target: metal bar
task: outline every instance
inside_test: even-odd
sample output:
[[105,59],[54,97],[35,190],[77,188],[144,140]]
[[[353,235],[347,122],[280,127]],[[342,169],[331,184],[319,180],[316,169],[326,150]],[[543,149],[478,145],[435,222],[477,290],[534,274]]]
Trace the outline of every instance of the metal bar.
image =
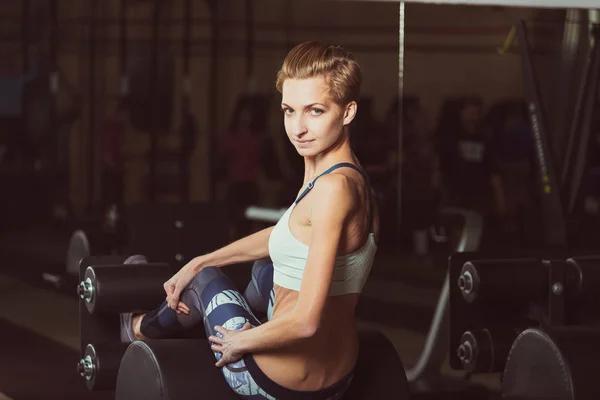
[[544,228],[542,232],[545,244],[551,246],[567,246],[566,224],[560,197],[560,192],[555,173],[555,167],[548,141],[547,129],[539,91],[539,86],[535,74],[531,58],[530,47],[527,34],[525,21],[521,21],[516,27],[523,69],[523,75],[524,91],[533,132],[537,164],[539,169],[541,196],[541,202]]
[[600,80],[600,40],[598,28],[596,26],[594,34],[594,44],[591,63],[591,69],[589,83],[584,107],[582,123],[580,127],[581,131],[575,162],[569,195],[567,211],[570,215],[573,211],[580,191],[585,168],[587,162],[592,126],[594,119],[594,115],[597,111],[596,107]]
[[[506,33],[506,25],[492,26],[454,26],[450,25],[444,26],[419,26],[411,25],[405,29],[410,34],[428,35],[483,36],[504,37]],[[296,32],[311,33],[345,33],[359,36],[370,35],[397,35],[397,26],[387,26],[362,24],[358,25],[346,24],[325,25],[313,24],[299,24],[293,27]],[[257,32],[266,31],[284,31],[288,28],[285,23],[277,22],[265,22],[255,21],[254,27]],[[245,29],[245,20],[221,19],[221,27],[228,30],[240,30]],[[116,27],[120,24],[119,18],[109,17],[96,17],[96,24],[104,26],[108,29]],[[83,17],[66,17],[61,17],[61,22],[64,26],[81,25],[86,25],[88,21]],[[132,16],[128,17],[128,27],[145,27],[149,24],[146,18]],[[192,26],[200,28],[204,27],[210,28],[210,19],[202,18],[192,18]],[[165,17],[163,21],[170,26],[176,26],[185,24],[185,18],[175,17]],[[18,16],[5,14],[0,16],[0,23],[13,23]],[[535,29],[550,29],[543,27],[539,27]],[[548,22],[548,25],[554,25],[554,22]]]
[[[569,24],[565,22],[563,27],[559,71],[557,79],[558,83],[556,92],[557,94],[552,105],[554,120],[547,122],[554,127],[553,132],[553,139],[550,146],[555,149],[561,149],[561,153],[557,153],[557,168],[560,168],[557,173],[561,172],[559,186],[563,189],[562,172],[564,169],[564,161],[567,155],[562,150],[567,148],[561,147],[564,143],[565,137],[565,133],[569,131],[568,122],[572,117],[574,113],[573,102],[577,100],[577,93],[575,82],[579,76],[579,72],[577,68],[577,63],[580,59],[582,38],[582,28],[586,24]],[[566,18],[575,20],[580,19],[583,14],[582,10],[570,9],[566,11]]]
[[[561,9],[570,8],[575,8],[592,9],[598,7],[597,0],[406,0],[406,2],[413,3],[435,4],[456,5],[483,6],[521,7],[536,8],[557,8]],[[343,1],[378,2],[398,2],[401,0],[340,0]],[[341,1],[339,0],[329,0],[332,1]]]
[[398,54],[398,138],[397,149],[398,153],[397,158],[397,200],[396,219],[397,227],[401,227],[402,213],[402,172],[403,136],[403,113],[404,91],[404,79],[405,57],[405,3],[401,2],[399,6],[399,31]]
[[96,86],[95,82],[96,76],[96,59],[95,55],[96,51],[96,25],[95,16],[98,10],[98,0],[91,0],[90,4],[89,27],[89,42],[88,55],[89,67],[88,72],[89,90],[89,112],[88,145],[88,188],[88,214],[91,214],[93,211],[95,187],[95,134],[96,129],[95,124],[95,108]]
[[[458,53],[490,55],[496,53],[496,44],[482,45],[456,44],[415,44],[405,43],[405,52],[419,53],[454,54]],[[398,55],[398,44],[360,44],[340,41],[336,43],[345,48],[351,48],[353,53],[372,54],[388,53]],[[237,56],[244,51],[245,42],[238,40],[221,40],[219,44],[223,54],[232,54]],[[254,51],[268,51],[281,52],[286,50],[286,44],[282,42],[277,42],[254,40]],[[191,57],[200,54],[200,50],[209,50],[211,46],[211,38],[191,38]],[[118,48],[119,38],[97,35],[96,39],[97,43],[103,43],[108,54],[118,54],[118,50],[111,50],[111,46]],[[70,37],[60,37],[62,51],[77,51],[73,48],[80,44]],[[132,48],[145,46],[153,38],[130,38],[129,42]],[[161,38],[162,43],[168,43],[172,46],[181,43],[181,38],[175,37],[173,38]],[[553,55],[551,50],[544,51],[537,50],[532,53],[538,55]],[[518,54],[516,50],[507,50],[507,54],[514,55]]]
[[585,64],[583,73],[583,77],[579,86],[575,106],[573,112],[573,116],[571,120],[564,159],[561,174],[561,187],[565,188],[569,187],[568,179],[572,168],[571,164],[576,140],[580,128],[582,109],[586,95],[589,89],[589,81],[591,73],[591,54],[585,58]]
[[[449,300],[450,293],[449,274],[447,272],[442,288],[423,350],[416,364],[405,372],[409,383],[424,379],[431,379],[434,383],[441,375],[441,368],[447,356],[450,339]],[[445,208],[440,211],[441,214],[450,215],[461,215],[464,219],[464,224],[459,242],[455,252],[473,252],[479,249],[483,231],[483,221],[481,215],[471,211],[457,208]]]

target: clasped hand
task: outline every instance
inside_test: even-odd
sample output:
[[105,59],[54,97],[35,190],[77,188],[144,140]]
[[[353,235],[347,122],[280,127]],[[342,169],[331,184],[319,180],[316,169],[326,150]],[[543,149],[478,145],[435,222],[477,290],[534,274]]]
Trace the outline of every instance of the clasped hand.
[[212,335],[208,338],[211,343],[211,348],[213,351],[221,353],[222,358],[214,365],[219,368],[231,363],[238,361],[242,358],[243,353],[239,348],[238,339],[241,332],[251,329],[252,325],[248,322],[239,330],[228,330],[220,326],[215,326],[214,329],[220,335]]
[[183,267],[172,277],[166,282],[163,285],[166,295],[166,299],[168,306],[178,312],[182,312],[189,315],[189,309],[179,300],[182,292],[190,283],[194,278],[198,272],[195,263],[190,262]]

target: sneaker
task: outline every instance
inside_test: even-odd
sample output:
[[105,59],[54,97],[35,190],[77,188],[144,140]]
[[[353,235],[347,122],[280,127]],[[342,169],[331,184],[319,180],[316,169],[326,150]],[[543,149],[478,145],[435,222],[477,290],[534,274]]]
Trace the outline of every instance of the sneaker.
[[130,343],[135,341],[136,339],[133,331],[133,327],[132,323],[133,319],[133,313],[124,313],[120,315],[120,327],[121,325],[120,334],[120,338],[122,343]]
[[[136,340],[134,333],[132,324],[133,320],[133,313],[121,313],[120,316],[120,338],[122,343],[130,343]],[[145,256],[141,255],[134,255],[127,258],[122,265],[143,264],[148,262]]]

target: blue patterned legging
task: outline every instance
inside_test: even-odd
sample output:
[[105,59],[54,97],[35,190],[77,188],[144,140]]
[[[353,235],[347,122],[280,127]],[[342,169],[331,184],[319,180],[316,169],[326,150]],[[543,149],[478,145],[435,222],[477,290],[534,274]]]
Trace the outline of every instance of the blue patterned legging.
[[[213,329],[218,324],[228,330],[239,330],[248,322],[255,327],[261,324],[255,315],[264,314],[271,320],[274,301],[273,278],[273,267],[269,260],[259,260],[254,265],[252,271],[252,279],[243,295],[235,289],[231,282],[218,267],[203,268],[181,295],[181,300],[192,310],[189,316],[178,314],[164,302],[159,308],[143,317],[141,330],[143,335],[150,338],[164,338],[203,322],[207,337],[211,335],[222,336]],[[246,399],[270,399],[339,400],[350,384],[353,374],[349,375],[333,386],[317,391],[301,391],[291,390],[281,386],[269,379],[256,364],[251,354],[247,354],[240,360],[221,368],[223,375],[232,390]],[[214,352],[217,361],[221,358],[221,353]]]

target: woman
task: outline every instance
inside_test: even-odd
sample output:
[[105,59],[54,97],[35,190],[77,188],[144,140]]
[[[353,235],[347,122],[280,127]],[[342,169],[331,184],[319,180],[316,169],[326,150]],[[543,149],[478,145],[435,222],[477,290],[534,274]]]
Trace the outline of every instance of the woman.
[[[195,258],[164,284],[167,299],[160,308],[146,315],[124,319],[125,340],[163,337],[203,319],[217,362],[230,386],[241,395],[258,395],[268,399],[338,399],[351,382],[358,353],[358,338],[355,317],[355,308],[361,291],[370,271],[377,248],[378,217],[367,179],[350,147],[349,126],[356,114],[361,82],[360,67],[355,58],[340,48],[309,42],[297,46],[288,54],[277,76],[277,88],[282,94],[282,108],[287,135],[305,162],[304,183],[298,197],[275,226],[265,229],[209,254]],[[243,298],[221,272],[219,267],[236,263],[268,258],[273,262],[254,263],[253,279]],[[248,303],[268,305],[269,321],[261,324],[254,316]]]

